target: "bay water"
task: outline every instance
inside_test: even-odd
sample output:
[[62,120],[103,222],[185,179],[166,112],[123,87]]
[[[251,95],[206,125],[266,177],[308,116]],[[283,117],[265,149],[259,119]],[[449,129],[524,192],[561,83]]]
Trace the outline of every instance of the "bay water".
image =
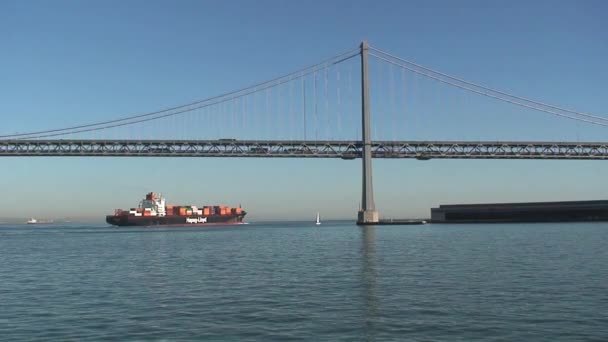
[[482,224],[357,227],[353,222],[327,222],[318,227],[312,222],[274,222],[207,228],[116,228],[105,225],[0,225],[0,340],[13,341],[49,340],[106,341],[142,340],[255,341],[523,341],[608,341],[608,223]]

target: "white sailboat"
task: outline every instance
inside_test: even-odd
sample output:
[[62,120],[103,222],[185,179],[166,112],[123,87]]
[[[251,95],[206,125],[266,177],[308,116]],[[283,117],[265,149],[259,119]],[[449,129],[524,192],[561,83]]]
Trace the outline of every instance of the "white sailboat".
[[316,225],[320,225],[321,224],[320,219],[319,213],[317,213],[316,221]]

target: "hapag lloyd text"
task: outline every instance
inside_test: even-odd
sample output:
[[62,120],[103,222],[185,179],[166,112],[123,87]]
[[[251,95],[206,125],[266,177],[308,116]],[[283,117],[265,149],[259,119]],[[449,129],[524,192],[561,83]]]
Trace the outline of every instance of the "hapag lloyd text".
[[200,217],[196,218],[191,218],[187,217],[186,219],[186,223],[193,223],[191,224],[198,223],[207,223],[207,219],[206,217],[204,218]]

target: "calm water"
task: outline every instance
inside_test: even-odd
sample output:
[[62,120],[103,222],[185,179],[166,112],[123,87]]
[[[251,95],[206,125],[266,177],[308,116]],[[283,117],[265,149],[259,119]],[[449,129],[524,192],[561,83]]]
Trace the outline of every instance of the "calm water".
[[102,226],[0,226],[0,340],[191,340],[264,341],[308,340],[383,341],[387,340],[504,341],[608,341],[608,224],[535,224],[390,226],[364,229],[349,223],[326,223],[319,228],[310,223],[290,224],[255,224],[231,228],[121,229]]

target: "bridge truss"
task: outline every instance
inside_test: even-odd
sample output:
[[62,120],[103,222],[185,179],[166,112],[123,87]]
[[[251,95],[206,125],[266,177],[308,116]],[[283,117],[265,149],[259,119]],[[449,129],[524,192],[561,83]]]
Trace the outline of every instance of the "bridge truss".
[[[224,157],[285,158],[335,158],[350,159],[361,158],[363,145],[360,141],[316,141],[244,140],[221,139],[219,140],[33,140],[0,140],[0,157],[18,156],[63,157],[67,156],[82,157]],[[421,160],[434,159],[542,159],[599,160],[608,159],[608,143],[540,142],[495,142],[481,141],[477,142],[453,141],[372,141],[371,146],[372,157],[389,159],[414,158]]]

